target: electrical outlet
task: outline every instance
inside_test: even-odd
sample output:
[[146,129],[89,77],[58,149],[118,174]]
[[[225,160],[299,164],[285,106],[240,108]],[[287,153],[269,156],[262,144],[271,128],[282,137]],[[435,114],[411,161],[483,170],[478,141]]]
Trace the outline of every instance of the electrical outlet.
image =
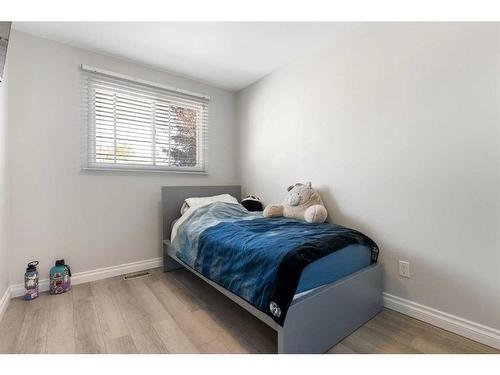
[[410,278],[410,263],[405,261],[399,261],[399,275],[403,277]]

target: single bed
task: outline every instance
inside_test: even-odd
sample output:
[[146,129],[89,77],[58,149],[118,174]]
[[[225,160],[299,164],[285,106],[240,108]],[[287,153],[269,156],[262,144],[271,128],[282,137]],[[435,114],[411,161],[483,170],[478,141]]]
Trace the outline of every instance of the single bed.
[[381,269],[379,264],[373,262],[372,255],[365,247],[353,244],[323,257],[319,260],[311,263],[303,269],[293,299],[290,303],[283,321],[278,322],[241,297],[208,278],[180,259],[170,240],[173,222],[179,218],[181,206],[186,198],[230,194],[240,201],[241,195],[241,186],[200,186],[162,187],[164,270],[166,272],[185,267],[278,332],[278,353],[323,353],[381,311],[382,303]]

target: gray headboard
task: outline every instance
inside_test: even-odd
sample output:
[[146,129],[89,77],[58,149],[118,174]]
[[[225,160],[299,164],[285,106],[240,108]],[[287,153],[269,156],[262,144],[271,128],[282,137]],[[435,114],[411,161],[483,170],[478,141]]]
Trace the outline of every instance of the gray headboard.
[[240,201],[241,201],[241,185],[228,185],[226,186],[162,186],[162,205],[163,227],[163,240],[169,240],[171,232],[171,225],[174,220],[180,217],[180,209],[185,199],[191,197],[204,197],[222,194],[230,194]]

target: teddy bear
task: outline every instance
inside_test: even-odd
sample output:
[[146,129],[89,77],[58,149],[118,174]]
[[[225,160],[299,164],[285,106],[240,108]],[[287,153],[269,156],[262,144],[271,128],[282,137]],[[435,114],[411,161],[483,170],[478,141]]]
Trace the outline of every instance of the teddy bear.
[[263,213],[263,217],[284,217],[304,220],[310,223],[323,223],[327,217],[327,211],[318,192],[311,187],[311,181],[306,184],[298,183],[287,188],[288,193],[283,203],[284,204],[271,204],[266,207]]

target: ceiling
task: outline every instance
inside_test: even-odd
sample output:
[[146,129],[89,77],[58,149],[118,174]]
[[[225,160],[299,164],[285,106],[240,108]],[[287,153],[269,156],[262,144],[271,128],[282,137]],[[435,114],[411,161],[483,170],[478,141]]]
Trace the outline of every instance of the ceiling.
[[279,68],[292,62],[305,55],[315,53],[332,45],[344,35],[358,26],[354,23],[266,22],[100,22],[14,22],[15,29],[45,38],[132,61],[198,80],[219,87],[234,91],[242,89]]

